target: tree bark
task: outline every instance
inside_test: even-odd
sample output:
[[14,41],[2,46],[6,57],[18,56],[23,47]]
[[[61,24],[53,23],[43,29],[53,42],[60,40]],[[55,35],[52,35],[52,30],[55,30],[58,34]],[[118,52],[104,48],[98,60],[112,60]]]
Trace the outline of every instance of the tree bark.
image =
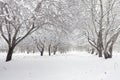
[[100,58],[101,56],[102,58],[102,50],[99,50],[98,54]]
[[[103,40],[102,36],[103,36],[102,32],[103,32],[101,28],[100,27],[99,35],[98,33],[97,45],[99,57],[102,57],[103,47]],[[102,24],[102,23],[101,22],[101,24]],[[102,28],[102,25],[101,26]]]
[[104,55],[105,59],[112,58],[113,46],[114,45],[110,45],[108,49],[108,51],[104,52]]
[[41,52],[41,56],[43,56],[44,50],[44,48],[42,48]]
[[113,46],[112,44],[109,49],[110,54],[109,58],[112,58]]
[[48,51],[50,57],[51,55],[51,43],[48,48]]
[[8,51],[7,57],[6,58],[6,62],[11,61],[14,48],[10,47]]

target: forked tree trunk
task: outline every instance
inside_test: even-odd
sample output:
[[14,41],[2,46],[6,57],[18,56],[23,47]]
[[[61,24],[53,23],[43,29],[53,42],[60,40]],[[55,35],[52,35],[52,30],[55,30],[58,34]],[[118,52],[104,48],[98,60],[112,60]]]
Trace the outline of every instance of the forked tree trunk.
[[109,53],[108,52],[104,52],[104,58],[107,59],[109,57]]
[[113,46],[114,45],[110,45],[108,49],[109,50],[104,52],[104,57],[105,59],[112,58]]
[[[113,46],[115,43],[119,35],[120,31],[117,32],[117,33],[112,36],[108,42],[106,47],[105,50],[106,50],[104,54],[105,59],[110,58],[112,58]],[[108,47],[108,45],[109,45],[109,46]]]
[[44,51],[44,47],[41,47],[37,46],[37,48],[39,51],[41,56],[43,56]]
[[105,59],[112,58],[112,53],[106,52],[105,54],[104,52],[104,57]]
[[14,48],[10,47],[7,54],[6,61],[7,62],[11,60],[12,58],[12,56]]

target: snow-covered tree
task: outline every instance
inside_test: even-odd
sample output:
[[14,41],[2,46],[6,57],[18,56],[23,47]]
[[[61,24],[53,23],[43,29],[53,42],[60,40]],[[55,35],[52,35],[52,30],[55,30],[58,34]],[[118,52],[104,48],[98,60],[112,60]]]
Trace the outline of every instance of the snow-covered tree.
[[86,26],[88,26],[88,29],[86,34],[87,36],[88,41],[91,45],[92,46],[96,49],[99,56],[100,57],[104,56],[107,60],[107,58],[112,58],[112,55],[113,47],[120,33],[119,23],[119,19],[116,18],[116,15],[118,18],[117,14],[118,15],[115,10],[116,10],[116,6],[118,6],[118,1],[116,0],[103,0],[105,1],[101,0],[82,0],[83,2],[86,6],[87,11],[89,11],[89,15],[88,13],[89,18],[88,21],[86,20],[87,21]]
[[38,29],[38,26],[35,25],[35,18],[33,14],[29,15],[27,16],[29,17],[23,16],[23,14],[27,14],[28,13],[21,11],[24,9],[21,9],[17,2],[14,0],[10,1],[12,0],[7,0],[4,2],[0,2],[3,5],[0,5],[1,7],[0,6],[1,11],[0,18],[0,31],[2,36],[7,43],[8,45],[8,53],[6,59],[6,61],[10,61],[12,59],[12,55],[14,50],[17,45],[29,35]]

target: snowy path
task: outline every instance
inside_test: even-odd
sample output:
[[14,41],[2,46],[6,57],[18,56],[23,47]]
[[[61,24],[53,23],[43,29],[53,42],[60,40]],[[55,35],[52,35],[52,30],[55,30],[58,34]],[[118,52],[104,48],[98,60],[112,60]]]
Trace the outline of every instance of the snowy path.
[[4,55],[0,55],[0,80],[120,80],[120,56],[114,56],[113,59],[105,60],[102,58],[98,58],[97,56],[89,55],[84,55],[84,56],[80,54],[81,55],[70,54],[66,54],[66,56],[62,55],[56,56],[50,56],[52,57],[47,56],[41,57],[37,55],[22,55],[14,54],[13,61],[6,63],[2,60],[5,58]]

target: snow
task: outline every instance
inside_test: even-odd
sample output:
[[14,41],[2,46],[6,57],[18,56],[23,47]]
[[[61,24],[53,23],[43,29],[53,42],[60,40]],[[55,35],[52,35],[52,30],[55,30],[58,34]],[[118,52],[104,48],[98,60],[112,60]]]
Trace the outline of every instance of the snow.
[[114,58],[105,60],[104,58],[98,58],[97,56],[89,54],[85,52],[77,52],[74,51],[63,54],[58,54],[54,56],[50,56],[50,57],[46,55],[42,57],[38,54],[14,54],[13,56],[13,60],[9,62],[5,62],[4,59],[5,61],[6,54],[1,53],[0,56],[0,80],[120,80],[120,75],[119,77],[120,71],[120,56],[119,54],[115,55],[113,55],[113,57]]

